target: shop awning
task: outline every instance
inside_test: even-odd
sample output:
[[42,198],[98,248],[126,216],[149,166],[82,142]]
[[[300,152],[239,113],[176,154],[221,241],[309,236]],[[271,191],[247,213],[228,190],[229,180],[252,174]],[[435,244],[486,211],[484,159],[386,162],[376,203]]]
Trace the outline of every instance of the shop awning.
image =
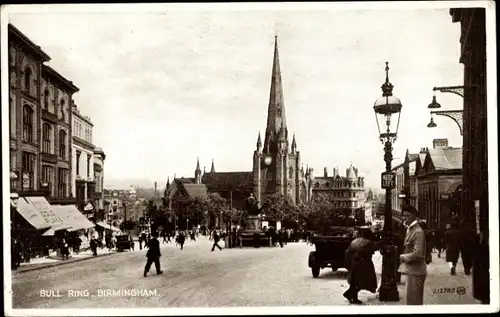
[[37,197],[25,197],[27,201],[34,205],[35,207],[47,223],[56,231],[65,229],[69,229],[71,226],[66,224],[64,220],[60,218],[55,211],[45,198],[46,197],[39,196]]
[[36,229],[40,230],[47,229],[51,228],[51,224],[47,222],[39,211],[31,202],[23,197],[18,198],[17,210],[22,217]]
[[108,224],[104,222],[99,222],[95,224],[105,229],[111,230],[114,231],[118,232],[122,231],[120,229],[110,225],[111,224]]
[[84,229],[88,229],[94,227],[94,224],[87,219],[76,207],[75,205],[51,205],[56,212],[59,217],[63,220],[65,224],[69,226],[68,231],[74,231]]

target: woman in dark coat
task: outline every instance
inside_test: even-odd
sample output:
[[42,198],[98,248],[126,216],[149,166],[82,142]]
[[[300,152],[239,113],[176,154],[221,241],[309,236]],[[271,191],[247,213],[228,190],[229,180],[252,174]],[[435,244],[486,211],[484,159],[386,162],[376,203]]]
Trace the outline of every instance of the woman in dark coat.
[[448,224],[447,227],[444,240],[445,240],[446,252],[446,262],[448,262],[450,266],[450,271],[451,275],[456,275],[456,266],[460,253],[460,233],[454,224]]
[[348,282],[350,285],[349,289],[342,295],[348,299],[351,304],[359,304],[363,303],[358,299],[358,292],[363,289],[375,293],[377,289],[377,280],[372,257],[374,251],[378,249],[378,244],[374,242],[370,239],[373,235],[368,227],[362,227],[358,229],[358,238],[352,241],[346,252],[346,263],[349,270],[349,275]]

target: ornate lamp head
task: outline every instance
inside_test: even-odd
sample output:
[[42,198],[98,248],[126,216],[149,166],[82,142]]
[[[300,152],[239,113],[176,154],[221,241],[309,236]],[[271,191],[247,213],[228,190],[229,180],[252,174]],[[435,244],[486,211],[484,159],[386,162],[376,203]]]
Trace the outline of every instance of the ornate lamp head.
[[[377,122],[377,125],[379,133],[379,137],[382,142],[386,141],[393,142],[396,140],[399,126],[400,115],[402,107],[400,99],[392,95],[393,85],[389,81],[388,70],[389,72],[388,62],[386,62],[386,82],[381,86],[383,94],[379,99],[377,99],[374,105],[374,110]],[[395,120],[392,119],[394,114]]]

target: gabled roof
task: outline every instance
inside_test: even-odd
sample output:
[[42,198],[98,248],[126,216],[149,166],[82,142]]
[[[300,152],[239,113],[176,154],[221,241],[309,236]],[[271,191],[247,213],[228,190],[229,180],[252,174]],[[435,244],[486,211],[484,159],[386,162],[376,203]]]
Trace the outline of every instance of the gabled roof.
[[462,148],[452,148],[438,147],[434,149],[429,149],[429,155],[436,170],[462,169]]
[[196,198],[205,198],[208,196],[207,192],[207,188],[205,184],[183,184],[183,186],[186,192],[189,196],[189,197],[193,199]]
[[253,172],[217,172],[213,173],[205,173],[202,178],[202,183],[206,185],[207,187],[212,188],[216,187],[221,188],[251,187],[253,186]]

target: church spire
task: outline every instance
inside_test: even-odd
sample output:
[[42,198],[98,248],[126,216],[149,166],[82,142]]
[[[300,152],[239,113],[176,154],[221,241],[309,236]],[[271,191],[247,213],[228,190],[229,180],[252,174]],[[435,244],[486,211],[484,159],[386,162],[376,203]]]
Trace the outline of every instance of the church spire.
[[275,42],[270,91],[268,110],[268,114],[264,146],[265,149],[271,148],[271,150],[276,149],[280,131],[283,127],[284,133],[286,130],[286,122],[281,75],[279,60],[278,46],[277,35],[275,35]]
[[199,156],[197,159],[197,164],[195,172],[195,179],[197,184],[201,183],[201,171],[200,167]]
[[292,153],[295,153],[296,151],[297,146],[295,137],[295,133],[294,132],[291,146]]
[[256,145],[258,153],[259,151],[260,153],[261,146],[262,148],[261,135],[259,130],[257,143]]
[[215,173],[214,160],[215,159],[212,159],[212,163],[210,173]]

